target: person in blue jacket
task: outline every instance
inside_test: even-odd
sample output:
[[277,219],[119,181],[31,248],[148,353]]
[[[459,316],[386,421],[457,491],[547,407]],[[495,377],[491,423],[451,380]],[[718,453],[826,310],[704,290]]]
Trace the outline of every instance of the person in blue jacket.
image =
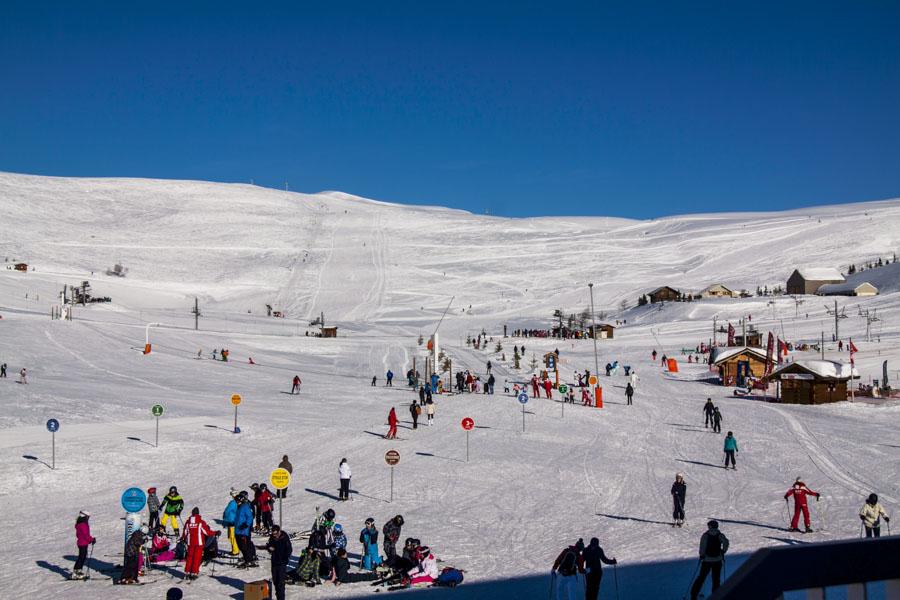
[[360,532],[359,540],[363,546],[363,555],[361,567],[366,570],[373,570],[382,563],[378,546],[378,530],[375,524],[374,518],[368,518],[365,522],[365,528]]
[[725,463],[725,467],[727,470],[730,461],[732,468],[736,470],[735,455],[738,451],[738,447],[736,439],[734,436],[732,431],[728,431],[724,441]]
[[231,499],[223,512],[222,523],[227,529],[228,539],[231,545],[231,554],[236,556],[239,552],[235,534],[235,523],[237,516],[238,508],[237,497],[239,492],[232,490],[231,495]]
[[386,386],[392,387],[393,372],[389,369],[386,374]]
[[247,491],[241,491],[236,499],[238,504],[234,528],[237,543],[242,555],[242,561],[237,565],[242,568],[257,566],[256,554],[254,546],[251,540],[251,533],[254,521],[253,512],[248,495]]

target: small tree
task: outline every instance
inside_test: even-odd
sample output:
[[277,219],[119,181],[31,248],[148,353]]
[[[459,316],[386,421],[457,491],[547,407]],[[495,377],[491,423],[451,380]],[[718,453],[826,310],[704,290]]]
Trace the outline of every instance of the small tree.
[[623,311],[627,310],[629,305],[627,299],[623,299],[620,304],[620,309]]
[[520,355],[518,349],[518,347],[514,347],[514,353],[513,357],[514,363],[514,368],[518,370],[519,368],[520,370]]
[[451,368],[451,362],[449,357],[444,357],[441,367],[443,373],[449,372]]
[[538,367],[539,364],[533,352],[532,357],[530,363],[530,367],[533,371],[534,370]]
[[502,352],[503,348],[503,347],[500,341],[498,340],[495,346],[494,352],[497,353],[498,353]]
[[472,345],[472,341],[471,336],[467,334],[466,340],[466,344],[467,346],[471,346]]

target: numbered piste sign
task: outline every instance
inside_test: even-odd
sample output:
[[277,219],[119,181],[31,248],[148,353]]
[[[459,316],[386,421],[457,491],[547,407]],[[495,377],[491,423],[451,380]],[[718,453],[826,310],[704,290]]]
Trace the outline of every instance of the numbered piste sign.
[[164,407],[159,404],[157,404],[153,406],[152,405],[151,412],[154,417],[160,417],[163,415],[164,411]]
[[283,468],[275,468],[270,475],[270,482],[275,489],[281,490],[287,488],[291,482],[291,476],[290,472]]
[[395,450],[390,450],[385,453],[385,461],[389,466],[393,466],[397,465],[400,461],[400,453]]
[[53,433],[58,432],[60,425],[57,419],[52,418],[47,421],[46,426],[49,432]]
[[568,386],[565,384],[560,384],[558,388],[559,392],[563,394],[566,394],[568,391]]
[[466,431],[471,431],[474,427],[474,421],[471,417],[467,417],[461,420],[461,424],[462,428]]
[[529,399],[527,393],[523,392],[519,394],[518,399],[519,403],[524,404],[522,405],[527,404],[527,403]]
[[137,487],[131,487],[124,491],[121,498],[121,504],[124,510],[129,513],[136,513],[142,510],[146,502],[146,495],[142,489]]
[[240,394],[233,394],[231,397],[231,403],[235,406],[237,406],[241,404],[242,400],[242,398]]

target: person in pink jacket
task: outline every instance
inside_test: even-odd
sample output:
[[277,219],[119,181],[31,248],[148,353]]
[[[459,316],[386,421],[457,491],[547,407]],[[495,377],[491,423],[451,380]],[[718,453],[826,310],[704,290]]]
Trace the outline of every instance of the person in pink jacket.
[[82,570],[86,560],[88,548],[96,542],[96,538],[91,536],[89,522],[90,514],[86,512],[80,511],[75,524],[76,542],[78,549],[78,556],[70,579],[86,579]]

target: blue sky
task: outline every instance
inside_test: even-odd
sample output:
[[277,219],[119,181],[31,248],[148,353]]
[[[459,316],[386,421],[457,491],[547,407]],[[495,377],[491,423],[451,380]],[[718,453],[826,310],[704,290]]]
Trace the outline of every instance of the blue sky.
[[776,209],[900,196],[900,2],[756,2],[486,3],[388,2],[281,3],[21,2],[5,5],[0,26],[0,170],[64,176],[129,176],[250,182],[308,192],[335,189],[382,200],[442,205],[501,215],[609,215],[645,218],[685,212]]

